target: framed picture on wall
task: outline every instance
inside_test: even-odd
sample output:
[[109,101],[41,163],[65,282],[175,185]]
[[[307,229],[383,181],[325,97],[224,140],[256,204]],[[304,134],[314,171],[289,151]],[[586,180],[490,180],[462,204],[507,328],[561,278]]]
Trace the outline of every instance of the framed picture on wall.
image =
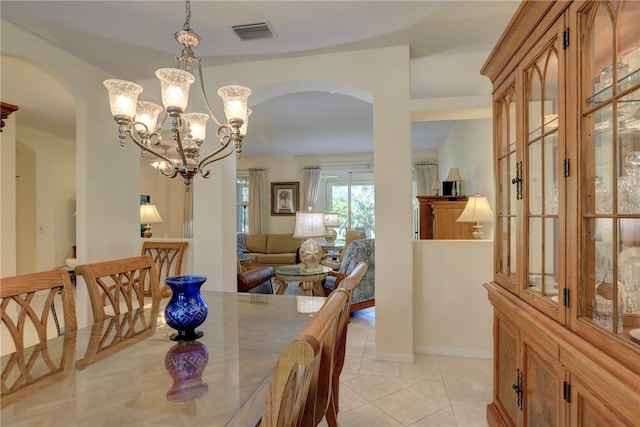
[[299,208],[299,182],[271,182],[271,215],[295,215],[296,210]]

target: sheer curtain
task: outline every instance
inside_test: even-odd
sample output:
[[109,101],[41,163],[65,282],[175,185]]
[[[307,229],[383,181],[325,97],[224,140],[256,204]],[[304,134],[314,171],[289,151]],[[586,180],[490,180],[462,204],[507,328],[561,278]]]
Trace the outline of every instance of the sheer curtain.
[[320,167],[303,167],[304,178],[304,182],[305,194],[304,203],[301,207],[301,210],[306,211],[310,207],[314,208],[316,204],[318,195],[320,178],[320,174],[321,170]]
[[417,163],[414,165],[416,174],[417,195],[429,195],[433,194],[432,185],[439,182],[437,166],[437,163],[433,162],[427,162],[425,163]]
[[267,185],[265,169],[251,168],[253,169],[249,169],[249,230],[251,233],[258,234],[266,232],[265,227],[263,227],[264,219],[268,213],[267,200],[267,193],[266,189]]

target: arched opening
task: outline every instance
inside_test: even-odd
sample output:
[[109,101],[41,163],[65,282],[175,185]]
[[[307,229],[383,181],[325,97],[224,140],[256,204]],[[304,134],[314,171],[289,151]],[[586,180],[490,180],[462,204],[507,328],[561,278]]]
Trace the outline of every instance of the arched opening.
[[3,212],[8,209],[15,209],[16,257],[16,274],[25,274],[65,265],[66,259],[72,257],[75,243],[75,201],[76,197],[75,126],[76,105],[71,95],[57,80],[37,66],[20,58],[2,55],[2,100],[19,106],[19,110],[15,112],[15,140],[10,142],[15,146],[15,155],[2,159],[3,167],[7,161],[16,167],[15,188],[15,203],[2,206]]

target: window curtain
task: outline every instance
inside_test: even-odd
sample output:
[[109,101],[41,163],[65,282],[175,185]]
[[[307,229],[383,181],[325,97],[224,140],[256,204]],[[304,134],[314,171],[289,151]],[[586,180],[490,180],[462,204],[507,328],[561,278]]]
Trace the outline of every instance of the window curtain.
[[249,169],[249,232],[256,234],[267,233],[266,227],[263,226],[264,220],[267,216],[268,211],[267,200],[267,190],[266,169],[253,169]]
[[317,200],[319,188],[320,178],[320,174],[321,170],[320,167],[303,167],[304,179],[304,183],[305,193],[304,204],[300,207],[304,212],[310,207],[315,208]]
[[437,167],[437,163],[432,162],[428,163],[417,163],[414,165],[416,174],[417,194],[420,195],[428,195],[435,194],[433,185],[434,183],[439,184],[438,172]]

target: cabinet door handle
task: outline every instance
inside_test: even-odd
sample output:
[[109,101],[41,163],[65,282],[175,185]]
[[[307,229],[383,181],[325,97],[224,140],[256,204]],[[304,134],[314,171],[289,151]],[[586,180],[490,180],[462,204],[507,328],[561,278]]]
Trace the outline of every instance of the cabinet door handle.
[[516,164],[516,177],[512,180],[512,184],[516,184],[516,200],[518,200],[522,199],[522,181],[523,183],[522,174],[522,161],[521,161]]
[[518,406],[522,411],[523,409],[523,372],[518,369],[517,370],[517,375],[516,384],[513,384],[512,387],[516,393],[517,395],[517,402]]

